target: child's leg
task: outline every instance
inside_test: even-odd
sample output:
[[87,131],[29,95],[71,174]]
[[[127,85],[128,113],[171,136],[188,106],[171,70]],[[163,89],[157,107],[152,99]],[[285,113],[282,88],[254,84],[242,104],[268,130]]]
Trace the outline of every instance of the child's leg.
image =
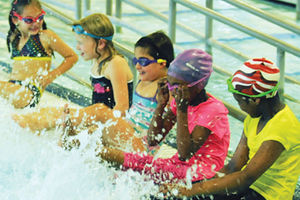
[[46,108],[41,108],[32,112],[24,114],[15,114],[11,117],[22,127],[24,128],[28,128],[33,132],[37,131],[41,131],[41,130],[54,128],[57,124],[56,123],[58,119],[60,119],[63,113],[63,108],[61,107],[58,108],[54,107],[44,107]]
[[73,113],[71,121],[73,126],[77,126],[82,125],[85,127],[89,127],[93,125],[97,122],[104,124],[109,120],[111,120],[112,124],[104,128],[102,136],[102,141],[105,146],[114,147],[123,149],[127,149],[130,151],[134,150],[135,151],[145,151],[145,146],[140,138],[136,138],[134,135],[135,130],[133,128],[126,120],[120,117],[116,117],[113,110],[104,105],[105,104],[98,103],[82,109],[80,109],[78,113]]
[[31,101],[33,97],[33,92],[26,87],[13,83],[5,81],[0,81],[0,96],[5,99],[9,101],[15,108],[23,108],[27,106]]
[[131,125],[125,120],[121,118],[119,118],[112,121],[113,124],[109,126],[104,128],[102,134],[102,141],[105,146],[107,146],[120,149],[131,152],[134,151],[138,152],[142,152],[146,150],[146,146],[141,138],[137,138],[134,134],[135,131]]
[[116,117],[115,117],[112,109],[101,103],[97,103],[87,107],[80,109],[79,112],[71,113],[71,118],[73,126],[77,126],[76,127],[80,125],[86,127],[90,126],[98,122],[105,123],[110,119],[116,119]]

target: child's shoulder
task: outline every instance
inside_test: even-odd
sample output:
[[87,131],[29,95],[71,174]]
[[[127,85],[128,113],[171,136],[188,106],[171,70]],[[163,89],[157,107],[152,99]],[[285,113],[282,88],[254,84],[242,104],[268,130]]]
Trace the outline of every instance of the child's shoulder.
[[39,35],[40,33],[41,38],[42,36],[45,37],[56,36],[56,33],[54,31],[47,29],[45,30],[40,30]]
[[106,63],[105,64],[103,67],[104,73],[104,75],[110,79],[113,76],[118,77],[122,76],[123,78],[126,74],[128,80],[131,80],[133,77],[132,73],[128,64],[125,58],[124,58],[120,55],[114,55],[112,59]]
[[108,67],[113,70],[119,70],[117,71],[123,70],[127,68],[129,68],[128,64],[125,58],[120,55],[114,55],[112,59],[108,62],[107,63]]
[[56,41],[54,40],[58,39],[58,35],[53,31],[48,29],[46,30],[41,30],[39,33],[41,40],[47,41],[48,43],[52,41]]
[[114,55],[110,61],[110,64],[114,65],[125,64],[127,65],[127,63],[126,59],[122,56],[117,54],[118,55]]
[[228,113],[228,109],[227,109],[222,101],[216,98],[212,95],[208,93],[207,92],[208,97],[209,97],[206,102],[204,102],[201,106],[206,109],[210,111],[212,113],[216,113],[214,114],[221,113],[226,113],[226,114]]

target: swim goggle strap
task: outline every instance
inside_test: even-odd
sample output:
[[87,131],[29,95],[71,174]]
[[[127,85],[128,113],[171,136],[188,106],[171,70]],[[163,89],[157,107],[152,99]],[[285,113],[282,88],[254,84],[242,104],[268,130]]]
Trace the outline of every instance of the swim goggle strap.
[[268,91],[255,95],[251,95],[243,93],[233,88],[235,87],[232,84],[232,77],[228,79],[227,80],[228,90],[229,92],[245,96],[250,97],[256,98],[266,96],[266,98],[271,98],[275,96],[279,87],[279,81],[274,87]]
[[13,16],[17,17],[19,20],[23,21],[27,24],[31,24],[35,22],[39,22],[44,19],[44,17],[46,13],[43,9],[40,14],[36,17],[35,18],[31,17],[23,17],[16,12],[14,11],[12,12]]
[[73,25],[72,27],[75,33],[79,34],[83,34],[91,37],[97,39],[103,39],[107,40],[112,41],[113,36],[109,36],[105,37],[99,36],[94,35],[85,31],[82,26],[78,24],[79,25]]
[[151,60],[147,58],[143,57],[142,57],[138,59],[135,56],[132,61],[135,66],[138,62],[142,67],[145,67],[152,63],[160,63],[158,64],[166,62],[168,62],[164,59],[157,59]]
[[[198,80],[188,84],[187,87],[192,87],[204,81],[207,77],[206,76]],[[176,84],[172,85],[168,82],[167,81],[167,86],[169,90],[169,91],[173,91],[174,89],[179,88],[179,84]]]

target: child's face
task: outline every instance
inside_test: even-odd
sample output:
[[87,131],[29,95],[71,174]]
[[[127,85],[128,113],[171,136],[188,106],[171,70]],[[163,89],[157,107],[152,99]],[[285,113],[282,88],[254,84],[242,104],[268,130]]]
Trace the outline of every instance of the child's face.
[[[139,76],[140,80],[145,81],[154,81],[160,78],[161,78],[162,72],[162,71],[165,67],[166,66],[162,63],[153,63],[146,65],[148,66],[143,66],[138,63],[135,66],[139,74]],[[154,60],[154,58],[148,54],[148,49],[146,48],[140,47],[136,47],[134,51],[135,56],[137,59],[144,58],[151,60]]]
[[254,100],[250,98],[237,94],[233,94],[233,95],[235,99],[238,103],[240,108],[247,113],[252,117],[259,117],[260,115],[260,113],[258,111],[258,103]]
[[167,85],[168,89],[173,97],[176,98],[176,96],[180,93],[182,93],[188,96],[189,103],[190,102],[192,102],[202,90],[198,88],[196,88],[198,87],[192,84],[194,83],[189,83],[187,82],[176,78],[168,75],[167,78]]
[[82,56],[85,61],[98,58],[99,55],[95,53],[97,52],[95,51],[96,45],[96,43],[94,39],[88,36],[84,35],[80,35],[75,33],[75,37],[77,42],[76,49],[80,51],[80,55]]
[[[15,23],[19,25],[18,26],[19,31],[25,34],[35,35],[41,30],[43,22],[43,19],[35,21],[34,22],[29,24],[24,22],[25,21],[15,18],[14,19]],[[24,7],[23,12],[23,13],[19,15],[24,18],[29,17],[34,19],[38,17],[42,14],[42,10],[38,7],[34,5],[29,5]]]

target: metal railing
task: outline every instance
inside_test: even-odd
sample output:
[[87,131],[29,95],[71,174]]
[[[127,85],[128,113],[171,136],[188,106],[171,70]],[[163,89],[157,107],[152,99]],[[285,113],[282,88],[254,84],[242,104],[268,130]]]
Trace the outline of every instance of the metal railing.
[[[82,18],[82,0],[74,0],[75,4],[76,5],[65,4],[60,2],[56,0],[42,0],[42,3],[45,3],[53,5],[59,7],[59,8],[63,8],[74,12],[75,15],[74,16],[76,20]],[[83,5],[89,5],[90,1],[85,1],[85,4]],[[86,9],[88,8],[85,6],[85,10]]]
[[[50,5],[46,3],[42,3],[45,10],[49,12],[52,16],[56,17],[67,24],[71,24],[75,19],[73,19],[57,9]],[[130,66],[132,71],[136,71],[135,70],[131,62],[131,61],[134,56],[134,54],[132,50],[130,50],[121,44],[115,41],[114,42],[115,46],[118,51],[126,57],[128,58]],[[223,101],[223,102],[228,109],[229,110],[229,114],[241,121],[246,117],[246,113],[228,103]],[[114,17],[110,16],[109,15],[110,20],[116,25],[124,27],[122,28],[127,28],[133,31],[136,29],[133,25],[125,24],[120,20]],[[216,71],[223,73],[230,73],[228,72],[224,72],[222,68],[217,66],[214,66]],[[76,81],[80,83],[82,80],[76,78],[78,78],[75,73],[73,79],[78,80]],[[85,10],[83,13],[86,15],[90,14],[90,10]],[[176,45],[173,46],[178,49],[183,50],[182,48]],[[136,72],[135,74],[134,72],[134,77],[136,83],[137,76]],[[141,35],[145,35],[144,33],[140,32]],[[70,73],[65,74],[69,77]],[[86,85],[86,83],[83,84]]]
[[[185,31],[186,33],[199,39],[200,38],[204,40],[206,45],[205,49],[208,53],[212,53],[212,47],[222,50],[230,55],[243,61],[250,58],[225,44],[223,44],[212,38],[213,29],[212,25],[213,19],[265,42],[277,48],[277,58],[276,62],[282,72],[280,79],[281,84],[279,89],[280,95],[292,101],[298,102],[300,101],[288,95],[284,94],[284,84],[285,80],[296,84],[300,85],[300,81],[285,75],[285,53],[288,52],[300,58],[300,49],[267,34],[265,34],[231,19],[213,10],[213,0],[206,0],[206,7],[201,6],[193,2],[186,0],[169,0],[169,16],[164,15],[146,6],[135,0],[117,0],[116,7],[116,16],[121,18],[122,6],[121,1],[135,7],[169,24],[169,36],[175,44],[176,32],[176,27],[177,27]],[[204,35],[197,31],[183,24],[176,22],[176,4],[182,5],[206,16],[206,26]],[[291,23],[287,23],[279,18],[265,12],[252,6],[250,6],[238,0],[223,0],[229,3],[263,18],[268,21],[282,27],[295,33],[300,35],[300,27]],[[215,67],[216,71],[226,75],[232,74],[223,70],[219,67]]]

